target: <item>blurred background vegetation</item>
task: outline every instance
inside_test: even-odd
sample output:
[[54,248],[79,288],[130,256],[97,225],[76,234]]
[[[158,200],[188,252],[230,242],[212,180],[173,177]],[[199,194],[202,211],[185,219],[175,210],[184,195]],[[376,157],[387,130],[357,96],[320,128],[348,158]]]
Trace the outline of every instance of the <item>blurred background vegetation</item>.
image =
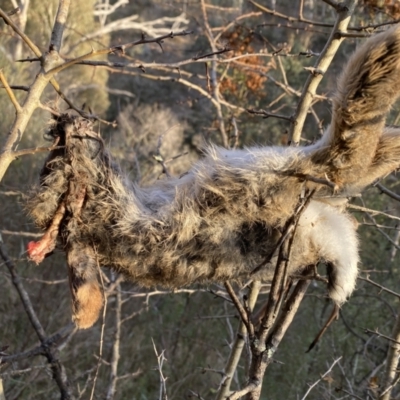
[[[199,0],[145,0],[129,1],[88,0],[72,2],[61,53],[67,59],[88,52],[93,48],[121,44],[137,40],[143,32],[149,38],[184,29],[194,31],[191,35],[164,40],[163,45],[149,44],[130,48],[123,57],[112,55],[102,60],[129,62],[131,66],[123,68],[77,65],[59,74],[58,79],[65,94],[78,106],[82,104],[104,119],[117,122],[117,128],[103,124],[98,127],[115,157],[131,179],[145,185],[163,177],[162,168],[154,156],[159,153],[167,160],[170,174],[183,174],[200,155],[207,142],[222,144],[221,123],[208,90],[210,69],[201,60],[176,67],[175,63],[210,53]],[[210,399],[215,397],[238,324],[236,309],[225,299],[222,286],[195,287],[173,293],[146,291],[129,282],[122,282],[108,298],[105,316],[102,360],[99,365],[94,398],[105,398],[110,382],[110,367],[115,341],[117,308],[121,310],[117,390],[114,399],[156,399],[159,395],[159,376],[153,342],[159,353],[165,349],[164,373],[169,399]],[[246,113],[245,109],[260,109],[288,117],[292,115],[309,72],[304,68],[312,66],[328,39],[331,28],[303,23],[297,20],[300,0],[260,0],[263,6],[294,19],[287,19],[263,12],[249,2],[241,0],[209,0],[206,5],[208,21],[220,48],[232,49],[221,54],[216,68],[222,103],[223,121],[230,146],[286,145],[289,120],[282,118],[263,118]],[[368,330],[390,336],[398,313],[398,298],[363,280],[359,280],[357,291],[341,311],[340,316],[313,351],[305,354],[306,349],[328,317],[330,309],[325,286],[319,282],[313,282],[291,327],[276,355],[276,362],[266,371],[262,399],[299,399],[339,356],[343,357],[332,371],[306,398],[313,399],[376,398],[388,348],[390,342]],[[10,255],[15,262],[46,332],[55,332],[69,323],[71,316],[66,264],[63,253],[58,252],[37,267],[26,260],[26,248],[37,232],[24,213],[24,196],[37,181],[45,155],[23,156],[13,163],[0,187],[0,232]],[[364,213],[353,211],[360,224],[361,258],[361,278],[369,277],[375,282],[396,292],[399,286],[399,220],[378,214],[374,221]],[[78,398],[89,399],[97,369],[102,323],[98,322],[92,329],[73,333],[60,350],[60,356]],[[7,271],[0,262],[0,354],[14,354],[34,348],[37,340]],[[60,397],[43,357],[32,357],[0,367],[6,399],[51,399]],[[317,140],[330,120],[330,97],[334,90],[337,75],[361,38],[348,38],[342,45],[319,89],[304,129],[303,145]],[[58,1],[26,0],[20,4],[13,0],[1,0],[1,7],[9,11],[19,4],[22,12],[15,17],[23,30],[44,52],[48,42]],[[39,69],[35,62],[15,62],[32,56],[20,39],[1,20],[0,25],[0,65],[10,84],[28,86]],[[355,28],[400,19],[400,3],[393,0],[364,0],[359,3],[350,25]],[[46,107],[67,108],[49,87],[42,98],[43,108],[35,113],[20,144],[21,148],[44,145],[50,114]],[[400,217],[400,204],[375,188],[371,188],[353,204]],[[304,0],[303,17],[332,25],[335,15],[330,6],[321,0]],[[4,92],[0,92],[0,133],[4,141],[14,116],[14,108]],[[243,384],[248,358],[245,350],[234,380],[234,390]],[[396,176],[389,176],[384,183],[394,192],[400,193]],[[395,107],[389,123],[396,124],[400,118],[400,107]],[[266,299],[269,287],[265,285],[259,303]],[[113,282],[118,278],[107,272],[106,278]],[[392,398],[400,398],[400,390],[394,390]],[[15,91],[21,101],[25,91]]]

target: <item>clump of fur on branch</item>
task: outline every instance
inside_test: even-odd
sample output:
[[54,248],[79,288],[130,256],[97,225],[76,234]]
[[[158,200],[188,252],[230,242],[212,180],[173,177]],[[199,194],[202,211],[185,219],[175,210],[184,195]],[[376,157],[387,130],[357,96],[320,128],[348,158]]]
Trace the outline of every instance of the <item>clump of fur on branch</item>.
[[[37,224],[47,231],[42,241],[30,244],[29,252],[32,259],[38,263],[54,247],[57,236],[67,255],[75,321],[80,328],[90,327],[96,320],[102,304],[102,297],[96,277],[98,265],[110,267],[144,286],[162,285],[173,288],[200,282],[245,281],[251,278],[270,280],[274,272],[277,247],[285,225],[292,216],[304,193],[313,193],[313,197],[299,219],[292,245],[288,269],[289,276],[322,261],[329,266],[329,296],[340,306],[354,290],[357,275],[358,245],[354,221],[345,211],[346,198],[357,193],[377,179],[391,172],[400,165],[400,130],[384,128],[385,117],[400,91],[400,28],[395,28],[371,38],[353,55],[339,80],[337,93],[334,98],[332,123],[320,141],[311,146],[294,148],[268,147],[233,150],[211,147],[207,149],[205,157],[183,176],[159,181],[151,187],[140,188],[127,180],[122,172],[113,164],[101,138],[93,131],[91,123],[79,117],[65,115],[56,120],[50,134],[60,138],[61,149],[54,150],[48,157],[39,184],[28,203],[29,212]],[[256,268],[268,260],[262,268]]]

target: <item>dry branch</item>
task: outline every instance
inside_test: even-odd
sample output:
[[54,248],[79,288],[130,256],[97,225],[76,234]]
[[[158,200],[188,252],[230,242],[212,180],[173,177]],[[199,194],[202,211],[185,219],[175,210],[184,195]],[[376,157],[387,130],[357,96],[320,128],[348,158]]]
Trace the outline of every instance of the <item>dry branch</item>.
[[121,329],[122,322],[121,318],[122,306],[121,286],[118,284],[115,289],[115,325],[114,329],[115,329],[113,341],[112,355],[110,363],[110,378],[106,396],[106,400],[113,400],[117,388],[118,374],[118,365],[120,357],[120,351]]
[[384,379],[380,396],[379,395],[379,400],[390,400],[393,387],[396,382],[400,376],[398,370],[399,361],[400,343],[400,307],[398,313],[391,337],[394,340],[390,340],[388,353],[386,360],[386,367],[383,379]]
[[[255,350],[253,352],[253,358],[249,376],[252,382],[259,382],[259,385],[251,392],[247,398],[247,400],[258,400],[260,396],[263,378],[267,367],[273,361],[273,357],[279,345],[291,323],[306,292],[310,282],[309,280],[299,280],[293,291],[283,307],[280,315],[276,322],[275,326],[267,338],[265,344],[260,343],[259,341],[260,347],[255,346]],[[265,350],[260,351],[261,347]]]
[[[224,369],[224,375],[222,378],[220,385],[220,389],[215,400],[225,400],[231,391],[231,386],[233,377],[238,367],[243,348],[246,343],[248,343],[248,330],[244,322],[242,320],[239,325],[235,340],[232,346],[230,354],[226,365]],[[252,282],[250,292],[248,298],[248,308],[251,313],[254,308],[261,286],[259,281]]]
[[61,0],[59,3],[58,9],[55,22],[53,28],[51,36],[50,43],[49,47],[50,51],[55,51],[59,52],[61,48],[63,34],[69,10],[70,0]]
[[[220,99],[220,95],[218,79],[217,66],[216,61],[211,61],[210,72],[210,80],[211,84],[212,96],[215,102],[214,103],[216,107],[218,123],[218,127],[220,132],[223,145],[227,148],[229,144],[228,136],[226,132],[224,119]],[[209,24],[207,13],[205,5],[205,0],[200,0],[201,9],[202,13],[206,36],[211,47],[213,53],[218,52],[217,44]]]
[[58,352],[56,348],[53,348],[48,345],[48,338],[40,321],[33,307],[31,300],[17,272],[16,267],[7,254],[4,244],[0,235],[0,255],[8,269],[12,277],[12,281],[19,295],[27,315],[42,345],[41,350],[47,359],[51,369],[53,378],[57,384],[60,392],[62,400],[72,400],[74,399],[66,373],[65,369],[58,357]]
[[295,113],[293,117],[293,122],[289,134],[289,141],[295,145],[299,144],[305,120],[309,109],[316,93],[317,88],[324,75],[331,63],[335,54],[343,40],[343,36],[340,35],[341,32],[345,32],[349,24],[351,16],[357,4],[358,0],[346,0],[336,9],[337,17],[329,39],[317,60],[314,66],[314,69],[321,72],[317,74],[310,74],[306,82],[302,91],[302,95],[299,102]]
[[342,356],[340,356],[340,357],[334,360],[334,361],[329,368],[317,381],[310,385],[309,389],[307,391],[301,400],[305,400],[314,387],[318,385],[326,376],[330,374],[333,368],[342,358]]

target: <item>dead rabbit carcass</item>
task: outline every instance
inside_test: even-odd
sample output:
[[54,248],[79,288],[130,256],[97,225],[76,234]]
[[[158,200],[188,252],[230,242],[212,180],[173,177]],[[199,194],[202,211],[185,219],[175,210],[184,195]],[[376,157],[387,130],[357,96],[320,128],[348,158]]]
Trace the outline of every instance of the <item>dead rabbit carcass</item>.
[[97,278],[98,265],[110,267],[144,286],[161,285],[174,288],[198,282],[246,281],[250,278],[271,280],[275,267],[276,249],[288,220],[293,216],[305,193],[312,193],[312,198],[298,220],[287,269],[289,274],[297,273],[307,266],[323,261],[329,266],[329,296],[340,306],[354,290],[357,276],[358,247],[355,223],[345,210],[345,199],[359,193],[363,188],[400,166],[400,130],[385,127],[385,117],[400,92],[400,28],[393,28],[370,39],[352,56],[339,80],[337,92],[333,100],[332,121],[319,143],[305,147],[264,147],[235,150],[212,147],[207,149],[205,157],[180,178],[168,178],[146,188],[141,188],[128,181],[112,161],[99,135],[92,130],[91,123],[83,118],[64,115],[56,120],[50,134],[58,138],[60,147],[51,152],[42,171],[41,181],[28,202],[28,209],[36,224],[46,231],[42,241],[28,244],[31,260],[39,262],[53,249],[57,237],[67,255],[75,323],[82,328],[90,327],[97,319],[103,301]]

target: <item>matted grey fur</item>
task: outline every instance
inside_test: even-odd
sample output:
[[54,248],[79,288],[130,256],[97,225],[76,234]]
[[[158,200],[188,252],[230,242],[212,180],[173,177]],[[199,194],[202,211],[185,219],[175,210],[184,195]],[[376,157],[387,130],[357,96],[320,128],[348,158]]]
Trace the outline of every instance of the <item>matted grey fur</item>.
[[[313,198],[299,219],[293,242],[288,268],[289,275],[322,261],[329,265],[329,296],[340,306],[354,290],[357,276],[358,244],[355,221],[345,210],[346,198],[356,194],[377,179],[388,174],[400,165],[400,130],[384,127],[386,115],[400,92],[400,28],[393,28],[370,39],[354,53],[339,80],[337,93],[334,98],[332,122],[319,143],[305,147],[257,147],[237,151],[209,146],[203,159],[195,164],[188,173],[178,178],[167,178],[150,187],[141,188],[128,181],[120,170],[113,164],[101,138],[92,130],[91,123],[81,118],[64,115],[55,122],[50,134],[59,138],[63,148],[52,151],[43,169],[40,186],[35,190],[28,204],[29,212],[37,224],[48,231],[41,242],[30,244],[29,252],[32,259],[38,263],[54,246],[55,235],[60,238],[68,260],[75,321],[79,327],[86,328],[95,323],[103,300],[96,278],[98,265],[110,267],[142,285],[149,286],[160,285],[173,288],[200,282],[246,281],[251,278],[269,281],[274,273],[276,256],[251,276],[252,271],[266,259],[275,248],[282,234],[282,229],[293,214],[303,194],[313,191]],[[331,182],[335,189],[323,184],[317,181]]]

